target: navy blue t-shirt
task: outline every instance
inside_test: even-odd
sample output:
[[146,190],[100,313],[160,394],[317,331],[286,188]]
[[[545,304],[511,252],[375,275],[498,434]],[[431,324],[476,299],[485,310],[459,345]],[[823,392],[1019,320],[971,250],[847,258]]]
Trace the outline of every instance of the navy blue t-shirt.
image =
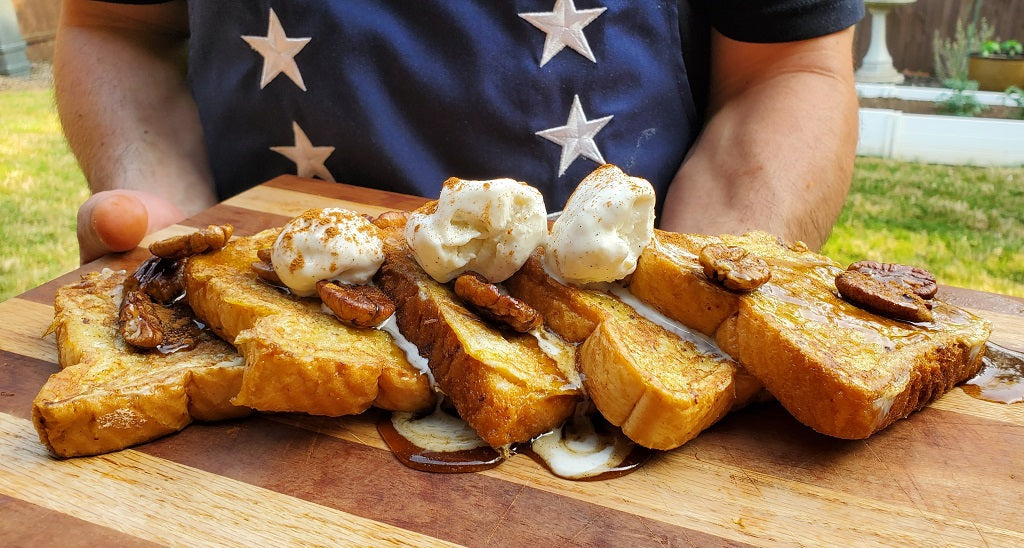
[[189,2],[190,38],[189,73],[220,198],[225,198],[275,176],[288,173],[425,196],[437,196],[443,181],[450,176],[472,179],[511,177],[541,188],[549,210],[558,210],[581,179],[601,163],[613,163],[652,182],[661,198],[701,128],[707,81],[707,42],[711,26],[733,39],[755,42],[781,42],[823,35],[852,26],[864,14],[861,0],[789,0],[778,2],[726,0],[683,2],[659,0],[517,0],[509,2],[453,0],[384,1],[378,0],[312,1],[222,0]]

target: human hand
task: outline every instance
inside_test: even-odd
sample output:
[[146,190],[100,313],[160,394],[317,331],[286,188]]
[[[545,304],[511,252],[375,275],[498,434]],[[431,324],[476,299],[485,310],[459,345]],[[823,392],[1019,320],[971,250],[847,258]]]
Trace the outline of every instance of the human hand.
[[154,194],[131,190],[110,190],[95,193],[79,207],[77,221],[77,233],[82,264],[96,259],[108,253],[129,251],[137,246],[147,234],[185,219],[184,213],[170,202]]

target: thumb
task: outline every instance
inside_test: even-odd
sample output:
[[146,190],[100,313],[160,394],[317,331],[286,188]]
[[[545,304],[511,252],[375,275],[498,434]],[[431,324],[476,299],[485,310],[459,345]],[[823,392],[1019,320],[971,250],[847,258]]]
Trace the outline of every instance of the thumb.
[[77,228],[81,263],[89,262],[107,253],[127,251],[136,248],[146,235],[183,219],[184,215],[178,208],[161,197],[146,192],[127,190],[113,190],[99,192],[90,197],[78,210]]

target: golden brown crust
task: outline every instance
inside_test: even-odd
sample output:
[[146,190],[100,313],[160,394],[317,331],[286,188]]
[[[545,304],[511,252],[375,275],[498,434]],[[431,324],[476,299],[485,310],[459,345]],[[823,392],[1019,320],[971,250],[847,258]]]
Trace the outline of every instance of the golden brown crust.
[[618,425],[629,438],[646,447],[665,450],[675,448],[692,439],[725,415],[736,403],[735,373],[738,368],[731,360],[719,359],[697,352],[693,346],[681,344],[652,323],[628,321],[603,321],[579,349],[579,361],[587,392],[604,417],[613,424]]
[[747,403],[761,388],[756,383],[743,385],[742,401],[738,401],[736,378],[745,375],[733,360],[699,351],[694,343],[683,340],[635,312],[633,308],[607,293],[564,285],[554,280],[545,272],[539,250],[504,284],[508,291],[542,312],[548,326],[569,340],[584,343],[578,348],[577,366],[582,377],[586,391],[604,417],[637,443],[654,449],[672,449],[688,441],[719,419],[735,406]]
[[[864,438],[921,407],[974,374],[980,366],[980,352],[991,330],[987,322],[941,301],[933,301],[933,322],[917,324],[880,317],[842,300],[835,287],[835,276],[844,270],[834,261],[799,246],[789,246],[762,232],[741,236],[697,237],[704,240],[745,247],[765,260],[772,268],[772,279],[749,295],[734,296],[735,313],[715,325],[704,324],[703,329],[712,329],[721,348],[739,360],[798,420],[820,432],[840,438]],[[667,269],[657,262],[669,256],[682,273],[696,268],[689,243],[697,238],[658,233],[658,242],[649,248],[655,261],[641,261],[634,279],[651,279]],[[641,296],[672,315],[675,311],[667,292],[645,291]],[[696,283],[692,299],[701,300],[714,292]],[[676,319],[684,323],[694,320],[683,312]],[[677,292],[671,299],[685,299],[689,296]]]
[[486,442],[495,447],[526,441],[559,425],[570,415],[581,396],[580,389],[572,385],[562,370],[573,366],[575,352],[571,345],[557,340],[557,360],[546,353],[532,335],[498,330],[465,308],[449,287],[436,282],[419,267],[411,256],[402,236],[400,223],[382,223],[385,234],[385,262],[374,281],[396,302],[398,327],[428,360],[439,387],[451,400],[459,414]]
[[392,410],[415,411],[429,407],[434,400],[427,378],[412,367],[387,333],[371,328],[362,329],[346,326],[322,311],[320,300],[294,298],[259,278],[251,269],[259,250],[272,246],[278,229],[271,229],[247,238],[236,238],[220,251],[191,258],[185,272],[188,300],[197,315],[222,337],[234,343],[246,358],[246,372],[235,402],[265,411],[293,411],[332,416],[358,413],[373,405]]
[[542,316],[545,322],[564,339],[573,343],[582,343],[596,329],[598,324],[605,319],[607,312],[584,292],[577,291],[556,281],[546,273],[541,259],[542,251],[538,250],[513,276],[502,283],[510,293],[536,309]]
[[716,240],[701,235],[681,234],[655,230],[655,237],[639,258],[638,265],[629,282],[629,290],[639,298],[650,304],[666,315],[709,336],[713,335],[718,326],[728,317],[737,311],[739,294],[729,291],[707,278],[698,260],[700,250]]
[[32,415],[40,439],[54,455],[65,457],[99,454],[124,448],[180,430],[194,420],[218,420],[247,415],[251,410],[230,404],[230,399],[239,389],[243,369],[242,359],[232,347],[208,332],[201,332],[193,349],[169,354],[134,349],[128,346],[118,332],[116,314],[121,298],[121,286],[127,274],[109,271],[87,274],[82,282],[59,289],[55,299],[55,328],[62,371],[50,376],[34,400]]

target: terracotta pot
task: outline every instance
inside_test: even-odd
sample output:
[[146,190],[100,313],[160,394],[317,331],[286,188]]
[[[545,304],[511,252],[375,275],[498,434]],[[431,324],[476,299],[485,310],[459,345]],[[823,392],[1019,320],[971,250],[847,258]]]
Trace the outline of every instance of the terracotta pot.
[[1010,56],[996,55],[985,57],[972,55],[969,59],[968,72],[968,79],[978,81],[980,90],[1002,92],[1012,85],[1024,88],[1024,56]]

